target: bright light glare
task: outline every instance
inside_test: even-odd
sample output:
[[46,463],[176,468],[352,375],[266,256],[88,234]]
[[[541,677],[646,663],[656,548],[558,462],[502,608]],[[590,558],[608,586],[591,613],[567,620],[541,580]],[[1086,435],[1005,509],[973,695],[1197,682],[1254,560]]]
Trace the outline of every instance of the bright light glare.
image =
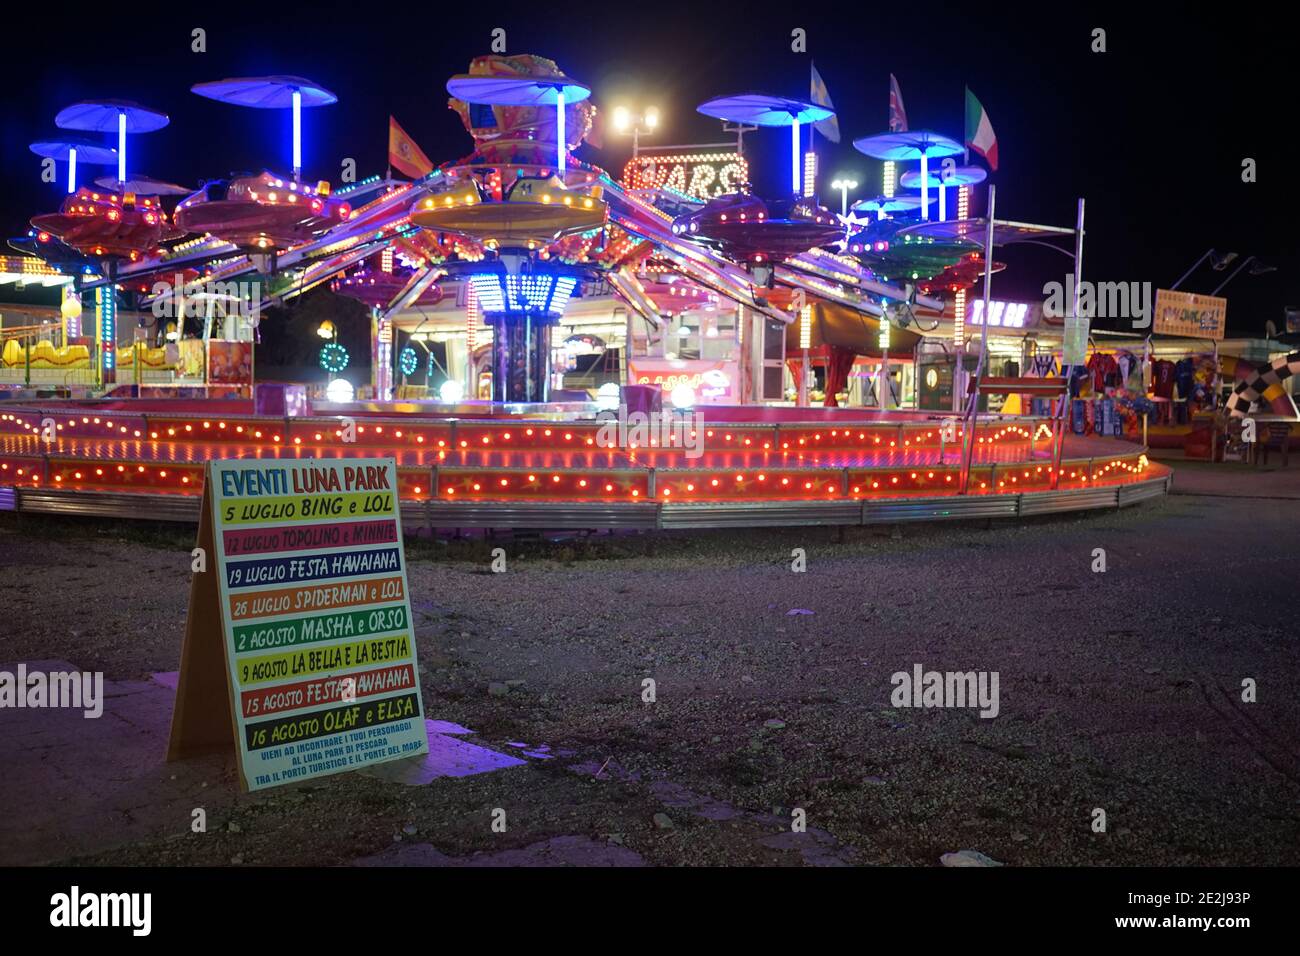
[[354,386],[346,379],[339,378],[330,382],[326,390],[326,397],[330,402],[341,403],[351,402],[355,394]]
[[657,127],[660,118],[658,108],[652,107],[645,112],[644,118],[645,124],[648,129],[653,129]]
[[598,389],[596,395],[596,403],[599,410],[614,410],[619,408],[621,391],[619,384],[610,382],[601,385]]
[[458,380],[448,379],[439,387],[439,395],[442,402],[449,404],[454,404],[460,402],[464,394],[464,387]]
[[696,395],[694,390],[690,385],[682,383],[676,386],[671,393],[671,401],[674,407],[678,409],[688,409],[694,407],[696,400]]

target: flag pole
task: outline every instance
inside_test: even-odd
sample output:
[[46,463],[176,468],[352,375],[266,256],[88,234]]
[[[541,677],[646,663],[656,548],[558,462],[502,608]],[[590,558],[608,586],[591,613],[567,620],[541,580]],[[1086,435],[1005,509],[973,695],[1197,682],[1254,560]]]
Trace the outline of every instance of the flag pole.
[[969,87],[965,85],[963,100],[963,115],[964,119],[963,123],[964,129],[963,156],[963,165],[969,165],[969,160],[970,132],[968,124],[965,120],[966,103],[969,96]]
[[[1066,348],[1063,339],[1062,356],[1062,371],[1065,378],[1066,387],[1060,398],[1059,412],[1054,423],[1053,446],[1053,469],[1051,473],[1051,486],[1054,490],[1059,486],[1060,464],[1063,452],[1064,434],[1071,410],[1070,385],[1073,367],[1065,364]],[[1079,320],[1079,313],[1082,273],[1085,203],[1084,197],[1080,197],[1077,206],[1075,255],[1074,260],[1072,301],[1069,307],[1077,327]]]
[[990,310],[993,244],[995,223],[995,210],[996,188],[990,182],[988,194],[987,225],[984,249],[984,285],[980,356],[977,365],[962,430],[962,459],[959,483],[959,494],[967,494],[969,478],[979,411],[979,388],[987,355],[988,331]]
[[981,334],[981,354],[977,370],[977,385],[987,358],[989,317],[991,313],[990,305],[993,256],[993,242],[995,222],[995,203],[996,187],[990,183],[987,210],[988,221],[984,254],[984,274],[983,315]]

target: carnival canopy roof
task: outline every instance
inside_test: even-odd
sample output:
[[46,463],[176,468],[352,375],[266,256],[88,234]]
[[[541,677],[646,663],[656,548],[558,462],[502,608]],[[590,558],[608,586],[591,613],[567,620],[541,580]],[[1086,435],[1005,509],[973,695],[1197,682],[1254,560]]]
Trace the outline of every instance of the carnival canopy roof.
[[111,99],[79,101],[63,109],[56,115],[55,122],[59,128],[101,132],[119,132],[119,116],[126,116],[126,133],[142,133],[155,131],[168,125],[169,117],[161,112],[131,101]]
[[957,155],[964,151],[962,145],[950,138],[929,130],[884,132],[855,140],[853,146],[861,152],[879,160],[905,161],[919,159],[923,156],[938,157]]
[[301,107],[316,107],[329,105],[337,102],[337,96],[307,78],[289,75],[275,75],[260,77],[230,78],[197,84],[190,88],[192,92],[205,97],[227,103],[249,107],[271,109],[290,108],[293,104],[293,93],[299,92]]
[[[987,178],[987,174],[983,168],[975,166],[963,166],[941,172],[938,176],[933,171],[929,173],[926,183],[930,188],[947,187],[955,187],[978,184]],[[903,174],[899,179],[900,185],[907,189],[920,188],[922,184],[922,178],[919,170],[912,170]]]
[[129,192],[147,196],[186,195],[195,191],[191,188],[140,174],[136,174],[121,184],[114,176],[99,177],[94,181],[96,186],[107,190]]
[[[921,208],[922,202],[921,197],[911,196],[900,196],[890,197],[881,196],[860,201],[849,207],[854,211],[878,212],[883,211],[891,213],[915,210]],[[937,200],[931,199],[929,203],[934,204]]]
[[[880,343],[880,319],[857,310],[838,304],[816,299],[811,302],[810,347],[815,349],[827,345],[848,349],[862,356],[879,358],[882,354]],[[911,329],[892,324],[890,332],[890,350],[900,354],[910,354],[920,342],[922,335]],[[800,322],[792,322],[786,327],[787,350],[789,355],[796,355],[800,347]]]
[[[983,242],[987,234],[988,222],[987,218],[942,221],[940,222],[925,222],[903,227],[896,234],[940,240],[967,239]],[[1073,236],[1075,230],[1065,227],[1058,227],[1004,220],[994,220],[994,245],[1006,245],[1018,242],[1037,241]]]
[[744,93],[712,99],[698,106],[697,111],[705,115],[731,122],[750,123],[761,126],[789,126],[797,122],[802,123],[819,122],[835,115],[833,110],[821,105],[760,93]]
[[588,99],[591,94],[590,88],[563,75],[512,76],[500,75],[462,74],[449,79],[445,87],[451,95],[466,102],[484,105],[532,106],[543,105],[556,105],[562,93],[566,105]]
[[75,149],[78,162],[97,165],[114,165],[117,161],[117,153],[115,149],[99,144],[87,139],[67,139],[31,143],[29,149],[37,155],[61,161],[68,161],[71,151]]

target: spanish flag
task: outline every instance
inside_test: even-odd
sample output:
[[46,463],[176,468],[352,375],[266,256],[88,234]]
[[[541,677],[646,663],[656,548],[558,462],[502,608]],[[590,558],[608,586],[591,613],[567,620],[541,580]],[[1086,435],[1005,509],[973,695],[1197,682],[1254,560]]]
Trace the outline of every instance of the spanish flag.
[[392,116],[390,118],[388,157],[390,165],[402,173],[416,179],[422,178],[433,171],[433,165],[423,152],[406,133]]

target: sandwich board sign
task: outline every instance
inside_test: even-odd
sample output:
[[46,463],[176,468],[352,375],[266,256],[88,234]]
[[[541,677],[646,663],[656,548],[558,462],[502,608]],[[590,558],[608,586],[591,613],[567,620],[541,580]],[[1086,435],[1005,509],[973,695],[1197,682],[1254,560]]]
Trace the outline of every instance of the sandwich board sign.
[[429,752],[422,706],[402,540],[395,460],[387,459],[245,459],[207,463],[198,543],[207,565],[193,576],[168,760],[235,745],[242,789],[258,790]]

